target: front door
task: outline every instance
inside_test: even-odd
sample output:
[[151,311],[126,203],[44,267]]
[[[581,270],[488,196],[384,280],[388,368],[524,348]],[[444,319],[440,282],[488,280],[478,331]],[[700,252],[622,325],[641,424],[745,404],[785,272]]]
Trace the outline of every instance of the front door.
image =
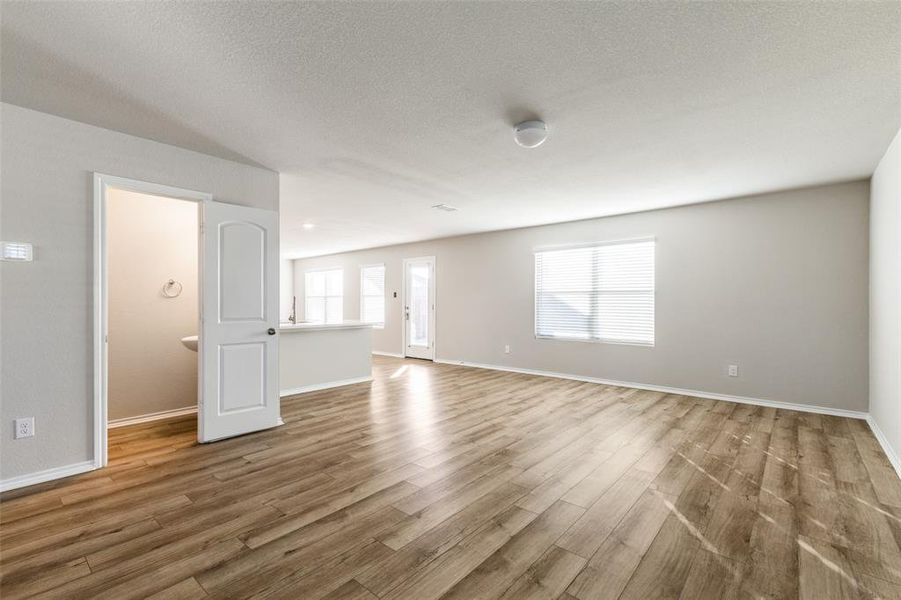
[[203,228],[202,318],[200,339],[201,393],[198,440],[207,442],[269,428],[280,424],[278,377],[278,279],[279,275],[278,214],[273,211],[209,201],[203,205]]
[[405,356],[433,360],[435,356],[435,257],[430,257],[404,259],[404,334]]

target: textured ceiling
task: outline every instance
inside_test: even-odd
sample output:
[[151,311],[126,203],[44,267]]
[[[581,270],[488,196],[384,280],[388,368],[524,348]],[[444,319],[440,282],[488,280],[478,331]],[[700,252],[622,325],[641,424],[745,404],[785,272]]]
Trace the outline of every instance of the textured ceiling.
[[[23,106],[232,159],[262,165],[282,173],[282,247],[287,256],[304,256],[455,234],[599,216],[868,176],[901,123],[901,3],[606,3],[82,2],[7,2],[2,2],[2,100]],[[511,124],[534,115],[547,120],[552,135],[542,147],[527,151],[512,143]],[[460,208],[451,214],[429,208],[439,202]],[[311,231],[300,228],[304,220],[317,224]]]

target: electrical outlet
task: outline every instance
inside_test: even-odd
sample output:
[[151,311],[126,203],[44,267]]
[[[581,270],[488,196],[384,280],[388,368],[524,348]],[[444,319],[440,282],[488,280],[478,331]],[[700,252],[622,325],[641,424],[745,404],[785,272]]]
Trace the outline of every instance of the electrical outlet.
[[32,417],[27,418],[15,419],[15,433],[14,438],[17,439],[29,437],[34,437],[34,418]]
[[510,349],[510,345],[506,345],[505,344],[504,349],[505,354],[510,354],[511,350]]
[[729,365],[728,368],[728,375],[731,377],[738,377],[739,373],[739,369],[738,365]]

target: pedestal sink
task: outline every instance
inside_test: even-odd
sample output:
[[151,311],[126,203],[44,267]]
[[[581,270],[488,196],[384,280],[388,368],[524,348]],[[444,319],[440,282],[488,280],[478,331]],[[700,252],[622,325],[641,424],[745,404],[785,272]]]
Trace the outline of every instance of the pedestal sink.
[[181,341],[184,346],[190,350],[196,352],[198,347],[198,335],[192,335],[181,338]]

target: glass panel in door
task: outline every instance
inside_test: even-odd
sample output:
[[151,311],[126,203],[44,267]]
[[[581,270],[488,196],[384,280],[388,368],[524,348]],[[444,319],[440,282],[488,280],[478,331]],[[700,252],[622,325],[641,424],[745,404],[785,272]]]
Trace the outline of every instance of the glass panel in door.
[[427,259],[416,259],[406,261],[406,297],[405,310],[406,344],[405,355],[410,357],[433,359],[434,347],[434,297],[434,263],[432,258]]
[[429,343],[429,265],[410,265],[410,346],[428,347]]

